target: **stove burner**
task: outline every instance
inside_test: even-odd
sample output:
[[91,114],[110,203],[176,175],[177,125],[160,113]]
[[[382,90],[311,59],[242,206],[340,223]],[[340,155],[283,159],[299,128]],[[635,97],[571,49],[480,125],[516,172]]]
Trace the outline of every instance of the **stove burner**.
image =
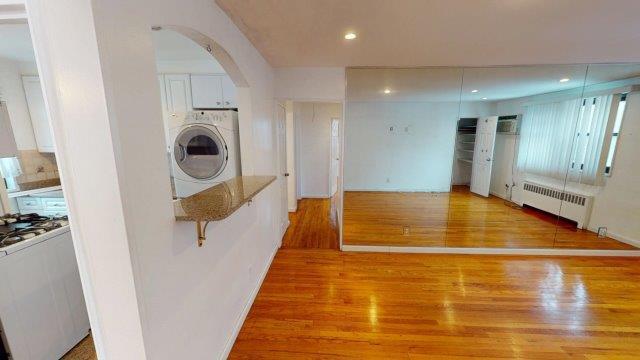
[[[52,217],[41,216],[35,213],[33,214],[8,214],[0,217],[0,247],[12,245],[21,241],[29,239],[55,229],[68,225],[68,216]],[[6,228],[7,231],[3,232],[1,228]]]

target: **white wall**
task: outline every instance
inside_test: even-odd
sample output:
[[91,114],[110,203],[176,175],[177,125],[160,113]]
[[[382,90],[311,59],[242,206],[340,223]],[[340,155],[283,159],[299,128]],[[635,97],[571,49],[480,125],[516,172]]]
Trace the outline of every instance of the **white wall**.
[[[459,116],[466,117],[489,115],[491,111],[491,105],[482,103],[463,103],[460,114],[458,102],[405,102],[401,103],[385,102],[348,102],[346,108],[344,162],[344,190],[397,191],[422,191],[449,192],[451,182],[457,120]],[[395,130],[389,131],[392,126]]]
[[640,246],[640,191],[640,167],[638,163],[638,154],[640,154],[640,93],[635,92],[628,95],[626,108],[616,152],[611,177],[607,178],[605,184],[600,193],[596,195],[589,225],[589,229],[596,231],[598,227],[607,227],[610,236],[625,240],[634,240],[636,245]]
[[21,75],[26,74],[31,74],[32,72],[28,71],[29,65],[0,58],[0,97],[6,102],[17,146],[19,150],[28,150],[37,148],[23,86],[22,83]]
[[341,67],[294,67],[290,68],[275,68],[276,94],[276,98],[288,100],[311,101],[342,101],[345,97],[345,69]]
[[325,198],[330,197],[329,168],[331,129],[331,118],[342,118],[342,105],[337,103],[324,103],[294,102],[294,108],[293,112],[295,124],[298,130],[299,137],[297,138],[298,146],[299,168],[298,175],[300,186],[300,196],[304,198]]
[[197,248],[195,223],[174,221],[168,167],[165,156],[160,102],[150,26],[167,24],[191,27],[217,41],[233,58],[250,85],[248,90],[240,92],[240,104],[248,122],[244,136],[254,135],[255,140],[244,144],[254,165],[250,174],[275,174],[273,70],[258,52],[217,5],[211,0],[142,0],[138,1],[116,0],[105,2],[28,0],[28,9],[48,106],[51,112],[62,180],[71,214],[72,229],[99,358],[128,359],[223,358],[231,345],[279,242],[280,190],[272,184],[250,207],[245,206],[228,219],[208,225],[205,247]]

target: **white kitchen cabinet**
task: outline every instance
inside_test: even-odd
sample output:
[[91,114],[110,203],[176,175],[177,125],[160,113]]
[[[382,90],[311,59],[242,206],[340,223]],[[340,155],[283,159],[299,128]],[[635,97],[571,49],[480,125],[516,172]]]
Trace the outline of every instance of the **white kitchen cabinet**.
[[209,75],[191,74],[191,83],[192,101],[194,109],[202,109],[223,108],[223,97],[222,76],[218,75]]
[[28,196],[16,197],[19,213],[36,213],[43,216],[57,216],[68,215],[68,211],[64,197],[48,197]]
[[38,359],[58,359],[89,333],[89,322],[70,232],[67,231],[51,238],[0,258],[0,315],[5,336],[13,359],[33,360]]
[[41,152],[54,152],[55,150],[49,119],[47,113],[41,86],[40,81],[38,76],[23,76],[22,80],[32,125],[38,150]]
[[228,75],[223,75],[221,79],[223,98],[223,108],[237,108],[237,91],[235,85]]
[[193,110],[190,80],[189,74],[165,74],[164,78],[166,97],[167,111],[169,115],[176,113],[185,112]]
[[193,107],[196,109],[214,109],[237,108],[237,96],[236,88],[228,75],[224,74],[191,74],[191,88]]

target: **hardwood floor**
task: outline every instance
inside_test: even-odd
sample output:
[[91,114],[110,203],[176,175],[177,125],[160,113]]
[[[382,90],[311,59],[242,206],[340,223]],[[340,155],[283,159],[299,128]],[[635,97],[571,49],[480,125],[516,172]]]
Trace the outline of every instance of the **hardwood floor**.
[[296,213],[289,213],[290,225],[286,232],[282,242],[282,248],[309,248],[332,249],[338,249],[339,245],[338,222],[335,197],[330,199],[302,199],[298,201],[298,207]]
[[343,237],[344,244],[356,245],[412,246],[435,247],[486,247],[509,248],[551,248],[640,250],[632,246],[609,238],[600,238],[593,232],[576,229],[574,223],[531,208],[520,209],[511,206],[502,199],[492,196],[485,198],[470,193],[467,187],[453,187],[452,193],[403,193],[381,192],[345,192]]
[[637,359],[640,345],[640,265],[636,258],[531,257],[362,253],[348,253],[326,250],[281,249],[276,257],[230,354],[230,359],[311,359],[324,358],[435,359],[470,358],[587,359]]

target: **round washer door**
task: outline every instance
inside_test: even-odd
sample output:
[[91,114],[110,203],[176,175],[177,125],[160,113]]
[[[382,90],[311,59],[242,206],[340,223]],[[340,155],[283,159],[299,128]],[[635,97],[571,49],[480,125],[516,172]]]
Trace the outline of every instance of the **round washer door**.
[[227,151],[225,143],[219,133],[216,131],[201,125],[192,125],[182,130],[175,139],[174,146],[174,158],[176,163],[185,174],[199,180],[205,180],[213,178],[220,174],[225,168],[227,161]]

